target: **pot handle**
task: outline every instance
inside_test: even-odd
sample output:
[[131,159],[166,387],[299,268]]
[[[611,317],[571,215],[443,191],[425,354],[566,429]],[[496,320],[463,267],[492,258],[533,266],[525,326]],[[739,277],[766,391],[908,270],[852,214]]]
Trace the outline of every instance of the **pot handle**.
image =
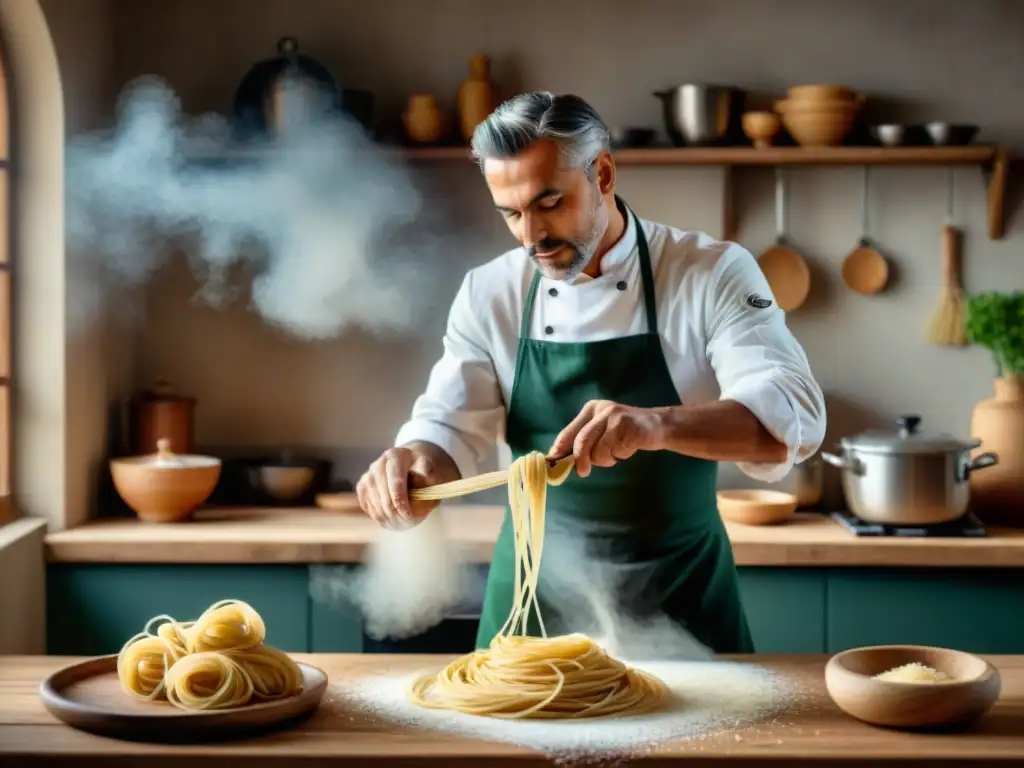
[[998,458],[997,454],[991,452],[987,452],[979,455],[972,459],[965,467],[965,477],[974,471],[990,467],[998,464]]
[[853,472],[855,474],[863,474],[863,464],[855,459],[849,459],[824,451],[820,451],[821,457],[829,464],[841,470]]

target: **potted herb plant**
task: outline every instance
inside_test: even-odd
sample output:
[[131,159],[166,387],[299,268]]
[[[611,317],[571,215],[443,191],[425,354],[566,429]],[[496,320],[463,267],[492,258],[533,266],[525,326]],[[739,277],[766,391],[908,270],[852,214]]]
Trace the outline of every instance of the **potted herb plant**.
[[992,354],[997,373],[994,383],[994,396],[978,403],[972,413],[971,435],[982,441],[982,450],[997,453],[999,463],[983,472],[971,473],[972,506],[979,516],[990,522],[1012,525],[1024,525],[1024,292],[993,292],[980,293],[968,300],[965,335],[970,343],[985,348]]

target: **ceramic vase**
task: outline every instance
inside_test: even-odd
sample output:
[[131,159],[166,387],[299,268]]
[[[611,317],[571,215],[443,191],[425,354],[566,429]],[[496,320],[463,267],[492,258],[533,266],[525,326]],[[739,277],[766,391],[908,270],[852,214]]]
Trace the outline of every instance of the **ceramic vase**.
[[445,123],[444,116],[433,94],[413,94],[409,99],[408,106],[402,117],[407,138],[413,143],[422,144],[434,144],[440,142],[444,136]]
[[1024,527],[1024,375],[998,377],[994,382],[994,396],[981,401],[973,409],[970,435],[983,443],[974,453],[992,452],[998,456],[998,464],[972,473],[970,477],[972,511],[986,523]]
[[494,88],[490,76],[490,59],[485,55],[474,55],[468,61],[469,77],[458,86],[457,99],[460,130],[464,140],[469,142],[477,125],[485,119],[493,110],[495,106]]

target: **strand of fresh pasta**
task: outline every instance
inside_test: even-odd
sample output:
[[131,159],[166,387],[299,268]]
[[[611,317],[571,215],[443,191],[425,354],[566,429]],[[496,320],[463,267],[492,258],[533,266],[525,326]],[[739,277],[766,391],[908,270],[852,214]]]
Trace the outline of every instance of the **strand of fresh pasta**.
[[294,695],[302,689],[302,670],[286,653],[265,644],[266,628],[262,617],[247,603],[237,600],[222,600],[212,605],[193,622],[179,622],[167,615],[156,616],[147,623],[142,631],[128,640],[119,653],[117,663],[118,677],[123,690],[133,696],[148,701],[165,700],[177,707],[188,710],[225,709],[243,706],[251,701],[268,701]]
[[[572,468],[571,462],[550,469],[542,453],[534,452],[515,460],[506,473],[495,473],[433,487],[434,492],[448,493],[430,498],[444,498],[496,486],[496,475],[504,475],[508,484],[515,566],[513,603],[507,620],[487,648],[459,657],[436,674],[423,675],[414,681],[407,694],[419,706],[501,718],[584,718],[643,713],[657,707],[669,695],[664,683],[611,657],[590,639],[579,634],[547,638],[536,593],[543,550],[547,486],[562,484]],[[541,637],[528,636],[528,622],[531,606],[538,620]]]

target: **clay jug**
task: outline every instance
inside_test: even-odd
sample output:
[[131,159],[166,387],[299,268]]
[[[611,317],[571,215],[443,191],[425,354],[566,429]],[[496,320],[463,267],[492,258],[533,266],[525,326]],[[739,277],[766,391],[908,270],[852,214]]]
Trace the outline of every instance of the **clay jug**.
[[994,380],[994,397],[983,400],[974,407],[971,424],[971,436],[982,441],[982,446],[975,453],[992,452],[998,456],[998,464],[970,474],[971,508],[984,522],[1000,525],[1024,526],[1024,375],[1011,375]]
[[444,135],[444,116],[433,94],[413,94],[409,99],[407,108],[402,117],[407,138],[414,143],[425,144],[432,144],[441,141]]
[[467,142],[471,139],[474,130],[495,108],[494,88],[490,78],[490,58],[485,55],[474,55],[468,60],[469,77],[458,86],[457,99],[460,129],[463,137]]

